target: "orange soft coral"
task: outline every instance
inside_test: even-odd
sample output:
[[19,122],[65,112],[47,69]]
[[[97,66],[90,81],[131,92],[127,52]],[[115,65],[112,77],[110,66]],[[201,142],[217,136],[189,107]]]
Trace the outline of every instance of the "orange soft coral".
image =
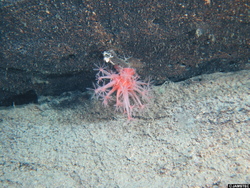
[[128,119],[132,119],[133,114],[145,108],[145,103],[149,103],[149,81],[148,83],[140,81],[135,69],[131,68],[124,68],[115,64],[116,73],[108,70],[107,71],[107,67],[98,67],[99,72],[97,74],[97,87],[95,90],[96,95],[102,98],[104,106],[107,106],[115,92],[116,94],[116,109],[122,112],[127,114]]

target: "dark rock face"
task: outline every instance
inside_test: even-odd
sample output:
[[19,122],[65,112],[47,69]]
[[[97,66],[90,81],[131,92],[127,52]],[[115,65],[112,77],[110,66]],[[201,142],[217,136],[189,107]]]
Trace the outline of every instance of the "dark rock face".
[[[196,75],[221,71],[235,71],[250,68],[249,61],[250,53],[249,49],[250,43],[249,9],[247,1],[203,1],[192,2],[179,0],[175,1],[158,0],[154,1],[134,0],[124,0],[120,1],[112,0],[100,0],[84,1],[80,0],[62,1],[36,1],[24,0],[22,1],[2,1],[0,12],[1,19],[0,28],[1,37],[0,54],[0,105],[11,105],[16,102],[15,96],[21,96],[30,91],[37,96],[44,95],[58,95],[66,91],[80,90],[84,91],[87,87],[91,87],[95,77],[93,66],[103,61],[102,52],[113,48],[120,56],[133,57],[140,60],[144,64],[136,67],[139,74],[143,77],[151,76],[158,85],[166,80],[179,81]],[[32,96],[30,102],[36,101]]]

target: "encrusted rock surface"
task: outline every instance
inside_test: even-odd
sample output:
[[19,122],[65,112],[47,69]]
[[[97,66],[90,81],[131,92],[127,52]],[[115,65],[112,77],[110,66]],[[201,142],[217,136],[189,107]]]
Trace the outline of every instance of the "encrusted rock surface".
[[249,69],[249,32],[250,28],[248,14],[249,6],[246,1],[209,1],[185,2],[181,0],[171,1],[146,1],[142,0],[132,1],[101,0],[83,1],[79,0],[71,1],[38,1],[24,0],[22,1],[1,1],[0,15],[1,19],[0,32],[1,36],[0,55],[0,105],[9,105],[18,104],[30,99],[29,92],[35,96],[29,102],[36,101],[36,96],[45,95],[58,95],[64,92],[77,90],[84,91],[87,87],[91,87],[95,74],[92,69],[94,64],[102,61],[102,52],[109,49],[113,49],[121,56],[132,57],[143,62],[136,68],[142,77],[151,76],[157,85],[167,80],[178,81],[200,74],[221,71],[225,72],[245,69]]

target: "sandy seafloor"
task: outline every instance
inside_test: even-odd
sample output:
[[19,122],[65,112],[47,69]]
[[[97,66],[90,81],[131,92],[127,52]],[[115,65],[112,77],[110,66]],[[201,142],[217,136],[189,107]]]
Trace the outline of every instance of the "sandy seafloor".
[[149,112],[137,117],[132,121],[128,122],[125,116],[104,108],[86,100],[80,100],[82,95],[78,93],[78,101],[76,96],[64,95],[63,99],[50,97],[41,100],[40,104],[30,104],[17,107],[1,108],[0,113],[0,136],[1,144],[0,179],[1,187],[106,187],[135,188],[140,187],[144,188],[151,187],[161,188],[176,187],[225,187],[230,183],[250,183],[250,70],[231,73],[220,73],[198,76],[182,82],[174,83],[169,82],[153,88],[155,98],[149,108]]

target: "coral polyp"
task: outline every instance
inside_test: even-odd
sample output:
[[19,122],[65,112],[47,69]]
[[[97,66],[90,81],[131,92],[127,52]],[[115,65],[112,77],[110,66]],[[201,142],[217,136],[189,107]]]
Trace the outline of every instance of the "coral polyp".
[[95,94],[103,100],[104,106],[108,106],[109,102],[114,99],[116,101],[115,104],[116,109],[122,112],[127,114],[128,119],[132,119],[133,115],[137,112],[139,112],[143,110],[150,99],[149,94],[150,89],[149,85],[150,83],[139,80],[139,77],[134,68],[124,68],[116,64],[114,67],[116,71],[112,71],[107,69],[107,67],[99,67],[98,69],[99,71],[96,76],[97,78],[97,87],[95,90]]

